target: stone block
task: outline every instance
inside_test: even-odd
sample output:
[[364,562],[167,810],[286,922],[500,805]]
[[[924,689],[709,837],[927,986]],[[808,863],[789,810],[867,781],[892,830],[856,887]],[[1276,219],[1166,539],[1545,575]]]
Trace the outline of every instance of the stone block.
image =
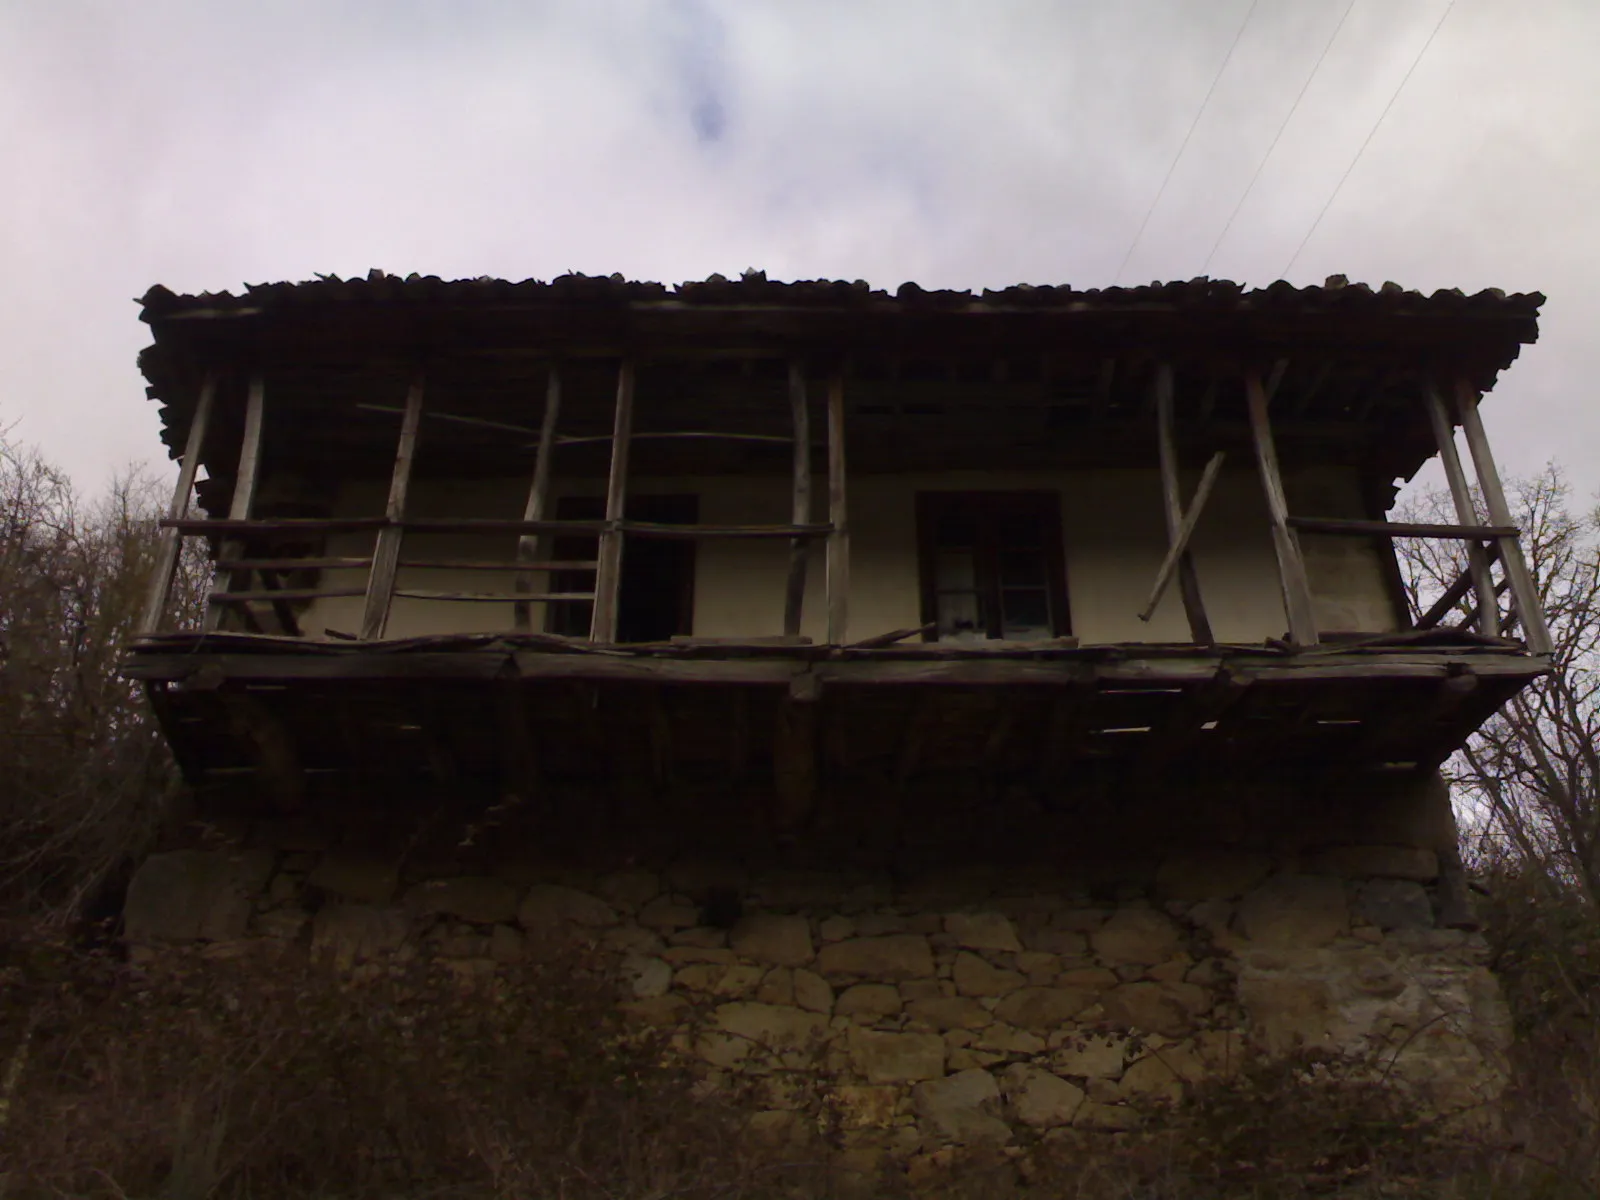
[[973,1068],[945,1077],[921,1083],[913,1090],[913,1105],[917,1116],[944,1140],[962,1145],[1002,1146],[1009,1142],[1013,1136],[1010,1127],[995,1114],[1000,1105],[1000,1090],[993,1077],[985,1070]]
[[1269,947],[1308,949],[1323,946],[1348,930],[1348,913],[1344,887],[1339,879],[1323,876],[1283,874],[1273,877],[1247,895],[1239,906],[1234,920],[1239,932],[1252,942]]
[[1327,981],[1319,978],[1286,974],[1270,974],[1248,971],[1241,975],[1238,985],[1238,997],[1247,1014],[1252,1039],[1272,1054],[1283,1054],[1302,1046],[1331,1049],[1337,1048],[1336,1030],[1338,1025],[1334,995]]
[[1097,1000],[1095,993],[1078,989],[1029,986],[1015,991],[1002,998],[994,1011],[998,1019],[1026,1029],[1048,1032],[1058,1028],[1071,1020]]
[[1272,864],[1267,855],[1240,851],[1219,850],[1175,855],[1163,862],[1156,875],[1156,890],[1165,898],[1182,901],[1197,901],[1212,898],[1235,898],[1260,883],[1269,873]]
[[1080,1034],[1071,1037],[1052,1053],[1051,1066],[1057,1075],[1090,1078],[1118,1078],[1124,1070],[1127,1053],[1127,1038],[1120,1035]]
[[1088,939],[1086,934],[1078,930],[1045,926],[1028,931],[1025,940],[1029,950],[1054,954],[1066,958],[1076,958],[1088,953]]
[[834,1003],[834,1014],[842,1016],[865,1016],[873,1019],[896,1015],[901,1011],[902,1003],[897,987],[887,984],[856,984],[841,992]]
[[996,1021],[978,1032],[973,1046],[977,1050],[999,1055],[1017,1055],[1032,1056],[1044,1053],[1048,1047],[1046,1041],[1036,1033]]
[[295,907],[275,910],[261,914],[256,918],[255,932],[261,936],[291,941],[298,938],[305,929],[310,920],[309,914]]
[[1123,1132],[1137,1128],[1141,1121],[1140,1114],[1124,1105],[1099,1103],[1093,1100],[1088,1100],[1078,1109],[1073,1122],[1074,1127],[1104,1132]]
[[786,1006],[795,1004],[792,969],[785,967],[775,967],[765,973],[757,990],[755,998],[758,1002]]
[[1000,1086],[1008,1107],[1014,1118],[1034,1128],[1046,1128],[1069,1125],[1086,1099],[1086,1094],[1081,1088],[1047,1071],[1031,1065],[1015,1064],[1002,1071]]
[[662,892],[661,881],[655,872],[641,869],[631,869],[612,873],[601,878],[595,886],[599,896],[615,908],[631,912],[636,911]]
[[328,894],[350,901],[375,904],[386,904],[392,900],[399,886],[400,864],[398,855],[386,855],[362,850],[341,848],[333,850],[324,855],[307,877],[307,884]]
[[417,916],[446,915],[479,924],[491,924],[507,922],[518,916],[518,893],[516,888],[502,879],[486,876],[470,876],[423,882],[406,891],[404,903],[407,910]]
[[600,943],[602,947],[613,952],[645,954],[658,954],[665,948],[664,940],[657,932],[634,925],[625,925],[606,930],[601,936]]
[[1434,881],[1438,875],[1438,857],[1434,851],[1413,846],[1391,845],[1347,845],[1327,848],[1314,858],[1314,869],[1320,872],[1351,877],[1372,877],[1427,883]]
[[899,1088],[883,1085],[842,1085],[832,1089],[830,1101],[843,1130],[865,1129],[886,1129],[894,1126],[899,1092]]
[[739,921],[729,936],[730,947],[742,957],[765,964],[794,967],[808,964],[815,955],[807,918],[796,915],[752,914]]
[[1023,948],[1010,919],[998,912],[956,913],[947,915],[944,920],[944,928],[958,946],[969,949],[1005,952],[1021,952]]
[[717,1030],[732,1038],[741,1039],[752,1048],[778,1056],[788,1065],[802,1066],[819,1047],[826,1034],[827,1022],[820,1015],[794,1007],[770,1005],[757,1002],[732,1002],[720,1005],[714,1011],[713,1020]]
[[842,941],[856,936],[858,928],[856,921],[848,916],[832,915],[821,920],[819,924],[818,935],[824,942]]
[[1154,1101],[1172,1104],[1181,1098],[1185,1084],[1199,1081],[1205,1074],[1205,1067],[1198,1052],[1189,1043],[1177,1043],[1140,1058],[1128,1066],[1121,1079],[1120,1089],[1124,1098],[1134,1103]]
[[993,1022],[993,1014],[974,999],[966,997],[939,997],[911,1001],[906,1007],[906,1014],[911,1021],[942,1031],[954,1029],[979,1029]]
[[709,948],[694,946],[678,946],[674,945],[660,951],[658,955],[676,967],[693,963],[714,963],[730,965],[738,961],[736,956],[732,951],[725,948]]
[[239,852],[180,850],[150,856],[139,866],[129,885],[123,910],[127,941],[137,943],[163,941],[229,940],[244,936],[256,896],[263,890],[272,873],[276,857],[271,850],[258,849]]
[[817,968],[824,976],[860,976],[879,981],[894,981],[935,976],[935,966],[931,950],[925,937],[907,934],[897,934],[875,937],[857,938],[825,945],[818,955]]
[[959,995],[973,997],[996,997],[1005,995],[1025,985],[1027,980],[1022,974],[993,966],[980,956],[969,951],[962,951],[956,956],[952,971],[952,977]]
[[831,985],[819,975],[809,970],[796,968],[793,973],[794,1004],[807,1011],[828,1015],[832,1012],[834,998]]
[[1101,997],[1107,1020],[1117,1028],[1177,1038],[1187,1032],[1192,1024],[1191,1010],[1172,990],[1173,986],[1148,982],[1134,982],[1119,986]]
[[1055,981],[1058,986],[1099,991],[1117,986],[1119,978],[1115,972],[1107,968],[1077,968],[1060,972]]
[[1114,913],[1107,922],[1090,936],[1090,942],[1097,956],[1111,965],[1155,965],[1172,957],[1182,947],[1182,935],[1178,926],[1166,916],[1152,909],[1124,908]]
[[489,955],[495,962],[505,964],[517,962],[523,958],[525,950],[525,940],[521,931],[508,924],[496,924],[490,932]]
[[717,927],[701,925],[672,932],[667,939],[673,946],[690,946],[710,949],[727,947],[728,935],[726,930]]
[[619,975],[635,998],[648,999],[664,995],[670,989],[673,979],[672,967],[660,958],[641,955],[627,955],[618,966]]
[[848,1033],[848,1051],[853,1069],[871,1083],[905,1083],[938,1078],[944,1074],[945,1040],[934,1034],[880,1032],[853,1026]]
[[640,908],[636,920],[642,926],[666,932],[686,929],[697,926],[700,920],[699,908],[668,895],[661,895]]
[[403,945],[410,930],[410,922],[405,912],[397,908],[369,905],[349,904],[329,906],[319,911],[313,920],[311,949],[314,958],[331,958],[337,966],[346,967],[396,951]]
[[687,1013],[690,1008],[690,1002],[684,997],[671,993],[657,997],[626,1002],[619,1006],[623,1014],[636,1023],[657,1029],[667,1028],[677,1024]]
[[[614,924],[618,918],[611,906],[592,894],[559,884],[535,884],[514,910],[517,921],[523,928],[548,932],[566,925],[594,928]],[[640,924],[649,925],[641,911]]]
[[1369,879],[1356,887],[1354,909],[1357,916],[1386,931],[1400,930],[1432,929],[1435,923],[1431,898],[1421,884],[1397,878]]
[[748,964],[721,964],[701,963],[680,968],[673,978],[675,985],[689,991],[728,997],[750,995],[758,989],[765,973],[764,968]]

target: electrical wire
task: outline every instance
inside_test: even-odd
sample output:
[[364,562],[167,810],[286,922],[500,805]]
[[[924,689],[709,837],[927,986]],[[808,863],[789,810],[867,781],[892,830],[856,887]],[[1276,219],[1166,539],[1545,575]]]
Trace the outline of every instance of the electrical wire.
[[1173,175],[1225,72],[1260,1],[1252,0],[1227,52],[1168,169],[1136,232],[1134,239],[1125,253],[1113,278],[1113,286],[1119,281],[1128,264],[1168,186]]
[[1279,278],[1286,278],[1337,198],[1403,90],[1435,39],[1439,31],[1455,5],[1455,0],[1449,0],[1445,9],[1363,142],[1335,186],[1291,258],[1281,273]]
[[1323,48],[1273,139],[1258,164],[1247,186],[1214,243],[1202,267],[1201,274],[1207,274],[1212,261],[1256,185],[1272,155],[1289,125],[1354,7],[1355,0],[1349,0],[1343,14]]

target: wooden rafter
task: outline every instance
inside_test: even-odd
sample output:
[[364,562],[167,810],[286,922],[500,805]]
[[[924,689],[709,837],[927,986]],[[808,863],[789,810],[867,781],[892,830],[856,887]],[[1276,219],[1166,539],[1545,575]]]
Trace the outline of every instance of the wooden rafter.
[[1259,369],[1251,368],[1246,374],[1246,393],[1252,436],[1264,494],[1272,526],[1273,541],[1290,640],[1301,646],[1317,645],[1318,640],[1309,583],[1298,539],[1288,523],[1288,511],[1279,464],[1269,422],[1267,398]]

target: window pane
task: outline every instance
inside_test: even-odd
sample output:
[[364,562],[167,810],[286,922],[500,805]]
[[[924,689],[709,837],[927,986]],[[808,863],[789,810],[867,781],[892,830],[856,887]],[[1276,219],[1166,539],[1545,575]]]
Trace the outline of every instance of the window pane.
[[935,542],[942,547],[964,547],[973,546],[976,542],[976,521],[971,511],[959,510],[951,510],[940,514],[935,527]]
[[1044,523],[1039,515],[1015,512],[998,514],[995,525],[996,539],[1001,547],[1023,549],[1040,547],[1044,544],[1043,529]]
[[1008,639],[1018,640],[1041,639],[1051,636],[1048,594],[1043,588],[1037,589],[1006,589],[1001,594],[1003,617],[1003,636]]
[[945,552],[938,554],[936,562],[936,587],[941,590],[973,590],[976,586],[974,561],[971,553],[957,552]]
[[1000,585],[1004,587],[1042,587],[1045,583],[1045,568],[1043,556],[1040,552],[1022,551],[1007,551],[999,556]]
[[938,631],[941,636],[947,636],[953,633],[976,630],[981,632],[980,609],[976,592],[947,592],[939,594],[937,601],[937,613]]

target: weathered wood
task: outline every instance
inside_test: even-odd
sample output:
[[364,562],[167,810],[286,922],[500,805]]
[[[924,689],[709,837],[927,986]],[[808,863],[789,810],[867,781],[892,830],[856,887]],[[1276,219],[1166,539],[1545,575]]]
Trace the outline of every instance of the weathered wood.
[[369,579],[360,637],[364,642],[382,638],[386,627],[404,532],[400,523],[404,517],[422,410],[424,382],[420,372],[413,380],[408,391],[385,510],[386,523],[378,532]]
[[555,560],[543,559],[530,563],[500,560],[452,559],[402,559],[398,562],[400,567],[421,570],[441,570],[499,572],[513,572],[537,574],[555,571],[594,571],[598,564],[596,560]]
[[363,587],[345,588],[280,588],[248,589],[211,593],[210,602],[216,604],[235,604],[274,601],[281,603],[366,595],[367,589]]
[[[1146,622],[1150,620],[1175,570],[1188,552],[1187,547],[1215,484],[1225,457],[1224,452],[1218,451],[1211,458],[1204,470],[1189,510],[1182,517],[1172,534],[1168,552],[1161,565],[1145,609],[1138,614],[1140,620]],[[1209,626],[1205,621],[1203,606],[1190,611],[1191,631],[1197,642],[1207,644],[1212,641]],[[1199,614],[1201,624],[1198,629],[1195,625],[1195,612]],[[1198,590],[1195,597],[1198,606]]]
[[1289,516],[1286,521],[1291,529],[1309,532],[1340,535],[1406,537],[1429,539],[1459,539],[1478,542],[1509,536],[1516,537],[1520,531],[1515,527],[1436,524],[1343,518],[1325,518]]
[[360,531],[383,528],[390,523],[382,516],[332,518],[277,518],[242,520],[198,518],[165,518],[159,524],[164,529],[174,529],[183,534],[201,534],[224,535],[232,533],[302,533]]
[[[642,431],[631,434],[632,441],[647,440],[709,440],[777,444],[789,444],[793,439],[788,436],[733,432],[709,431]],[[565,436],[557,439],[559,445],[597,444],[611,442],[612,435]]]
[[616,641],[624,533],[622,527],[624,521],[634,393],[634,364],[625,358],[618,367],[612,449],[606,498],[605,527],[600,536],[594,607],[589,640],[599,643],[611,643]]
[[937,629],[937,622],[930,622],[920,626],[895,630],[849,644],[846,649],[855,650],[884,648],[915,637],[920,637]]
[[235,558],[219,558],[214,565],[219,569],[274,572],[334,569],[364,569],[371,565],[371,556],[337,556],[333,557]]
[[[544,407],[533,475],[524,508],[523,520],[533,522],[543,520],[550,485],[552,457],[561,402],[561,374],[558,364],[551,364],[548,373]],[[541,557],[542,546],[538,533],[526,533],[519,536],[516,551],[517,562],[524,564],[534,563]],[[514,627],[519,630],[531,630],[531,609],[529,601],[520,601],[514,608]],[[534,584],[531,572],[518,575],[515,581],[515,591],[527,593],[533,590]]]
[[628,520],[620,522],[618,527],[629,534],[664,539],[736,538],[771,539],[808,539],[828,536],[832,531],[832,524],[776,525],[732,525],[724,526],[658,523]]
[[[258,373],[251,378],[248,388],[244,424],[239,457],[230,504],[229,519],[237,521],[250,520],[257,487],[261,459],[264,410],[264,378]],[[249,587],[249,572],[219,572],[223,586],[214,590],[227,592]],[[219,628],[223,612],[220,607],[208,605],[204,623],[206,630]],[[243,553],[243,547],[238,542],[225,542],[221,548],[222,557],[237,557]]]
[[187,518],[195,481],[218,388],[218,377],[215,371],[207,374],[201,386],[194,413],[191,419],[178,477],[168,511],[168,519],[163,523],[145,603],[138,628],[141,634],[149,634],[159,629],[165,615],[178,562],[182,532],[174,523]]
[[[793,428],[792,494],[791,517],[793,525],[802,526],[811,521],[811,483],[809,407],[806,379],[800,362],[791,362],[789,369],[789,391]],[[791,539],[789,572],[785,600],[784,630],[786,637],[800,634],[810,545],[805,539]]]
[[255,769],[256,782],[267,800],[281,812],[293,812],[302,808],[304,797],[304,769],[293,734],[285,723],[266,705],[244,692],[228,690],[221,693],[222,705],[236,738],[249,746]]
[[[1158,432],[1158,452],[1169,547],[1177,544],[1184,519],[1179,482],[1174,411],[1174,372],[1171,363],[1163,362],[1157,368],[1154,384]],[[1178,558],[1180,590],[1192,640],[1199,644],[1212,644],[1214,639],[1205,610],[1193,557],[1185,544]]]
[[1253,443],[1271,524],[1280,584],[1291,642],[1304,646],[1316,645],[1318,640],[1308,578],[1296,535],[1288,524],[1288,509],[1267,410],[1267,402],[1259,369],[1252,368],[1246,372],[1245,386]]
[[[1489,519],[1494,525],[1510,528],[1514,522],[1478,409],[1478,394],[1466,377],[1457,379],[1456,396],[1459,417],[1474,463]],[[1519,537],[1501,535],[1497,539],[1501,561],[1510,583],[1513,600],[1523,626],[1527,647],[1535,653],[1546,654],[1552,652],[1552,643],[1537,589],[1525,558]]]
[[836,369],[829,378],[827,407],[828,443],[829,532],[826,548],[826,590],[828,609],[827,640],[830,645],[841,645],[847,640],[850,562],[846,470],[844,380],[842,370]]
[[403,587],[393,589],[392,595],[396,598],[449,602],[529,603],[536,602],[593,601],[596,597],[594,592],[549,592],[541,593],[461,592]]
[[262,588],[271,594],[271,607],[283,633],[297,638],[303,636],[290,601],[281,595],[286,588],[278,579],[275,572],[269,570],[260,572]]

